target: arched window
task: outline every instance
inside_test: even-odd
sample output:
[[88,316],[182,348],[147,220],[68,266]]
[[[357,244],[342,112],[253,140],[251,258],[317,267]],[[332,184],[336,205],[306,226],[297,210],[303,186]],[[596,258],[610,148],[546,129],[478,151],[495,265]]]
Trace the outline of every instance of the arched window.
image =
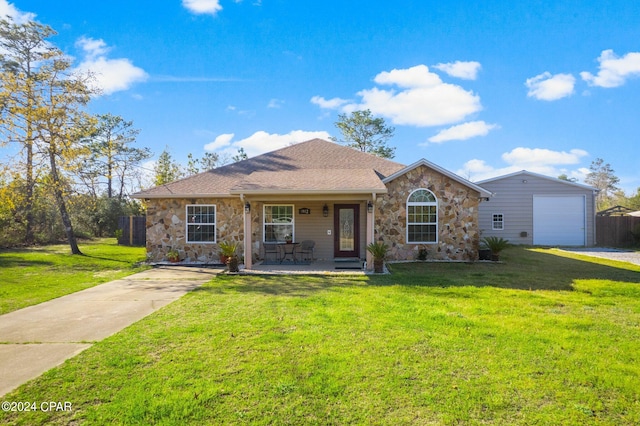
[[410,194],[407,200],[407,243],[436,243],[438,238],[438,212],[437,200],[434,194],[428,189],[417,189]]

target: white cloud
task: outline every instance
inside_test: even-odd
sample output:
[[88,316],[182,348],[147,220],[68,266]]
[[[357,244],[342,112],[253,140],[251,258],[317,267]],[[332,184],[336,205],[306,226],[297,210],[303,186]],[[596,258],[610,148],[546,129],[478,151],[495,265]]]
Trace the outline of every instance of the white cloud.
[[314,104],[318,105],[320,108],[327,109],[336,109],[350,102],[344,99],[338,98],[333,98],[328,100],[323,97],[319,96],[313,96],[310,101]]
[[219,0],[183,0],[182,2],[183,6],[191,12],[197,14],[207,14],[214,15],[221,10],[222,10],[222,6],[219,4]]
[[234,155],[239,148],[243,148],[249,157],[251,157],[288,146],[297,143],[316,138],[328,140],[330,136],[326,131],[309,131],[295,130],[285,134],[271,134],[264,131],[259,131],[246,138],[237,141],[233,141],[234,134],[224,134],[219,136],[211,143],[204,146],[207,151],[223,148],[222,153],[227,154]]
[[527,79],[525,85],[529,88],[528,95],[529,97],[533,97],[539,100],[553,101],[572,95],[574,92],[575,78],[572,74],[560,74],[552,75],[548,72],[545,72],[532,78]]
[[424,65],[419,65],[406,69],[394,69],[388,72],[384,71],[378,74],[374,79],[375,82],[382,85],[396,85],[403,88],[434,87],[442,84],[442,81],[438,75],[429,71],[428,67]]
[[76,46],[80,47],[84,52],[86,56],[86,59],[93,60],[99,57],[104,56],[111,50],[102,39],[98,39],[98,40],[83,36],[79,38],[76,42]]
[[5,0],[0,0],[0,17],[10,16],[16,23],[21,24],[35,19],[36,14],[29,12],[23,12],[16,8],[14,4],[9,2]]
[[445,125],[463,120],[468,116],[481,110],[480,98],[455,85],[442,84],[431,88],[417,88],[397,93],[389,91],[375,89],[359,92],[363,99],[362,105],[358,105],[358,109],[369,109],[374,113],[390,118],[394,124],[419,126],[417,127]]
[[125,58],[113,59],[108,59],[106,56],[110,49],[103,40],[99,39],[98,40],[86,37],[81,37],[75,44],[83,50],[85,57],[75,70],[82,72],[92,72],[95,77],[95,86],[105,94],[109,95],[115,92],[129,89],[134,83],[148,80],[148,74],[142,69],[133,65],[131,61]]
[[281,108],[284,103],[284,100],[274,98],[270,100],[267,106],[267,108],[274,108],[276,109]]
[[216,137],[214,141],[210,143],[205,145],[204,148],[207,151],[215,151],[222,148],[226,147],[230,145],[232,140],[235,135],[232,133],[228,134],[222,134]]
[[632,52],[628,53],[621,58],[616,55],[613,50],[603,50],[598,60],[600,64],[598,74],[594,75],[588,72],[580,72],[582,79],[592,86],[596,86],[606,88],[611,88],[620,86],[624,84],[628,78],[640,76],[640,52]]
[[589,168],[583,167],[568,172],[568,176],[576,179],[580,181],[584,182],[584,180],[590,172],[591,172]]
[[519,147],[509,152],[505,153],[500,157],[508,164],[521,166],[525,168],[531,165],[535,166],[540,164],[551,165],[558,165],[575,164],[579,163],[581,158],[588,155],[586,151],[579,149],[573,149],[568,152],[562,151],[553,151],[548,149],[536,148],[529,148]]
[[379,84],[396,85],[404,90],[399,91],[374,88],[357,93],[363,98],[360,104],[349,104],[342,108],[346,111],[369,109],[375,114],[389,118],[395,124],[416,126],[420,127],[444,125],[458,122],[482,109],[479,97],[457,85],[443,83],[438,75],[429,71],[428,66],[420,65],[407,69],[399,70],[395,69],[389,72],[382,72],[375,77],[374,81]]
[[479,71],[481,68],[481,63],[474,61],[457,61],[452,63],[439,63],[433,67],[437,69],[446,73],[451,76],[463,79],[470,80],[475,80]]
[[484,160],[474,159],[466,162],[461,169],[456,172],[460,175],[468,178],[474,181],[478,181],[494,177],[525,170],[553,177],[556,177],[563,173],[582,180],[588,170],[583,167],[578,168],[574,170],[568,170],[563,166],[579,164],[583,157],[588,156],[588,152],[581,149],[573,149],[568,152],[564,151],[556,151],[540,148],[530,148],[518,147],[509,152],[502,154],[501,158],[507,165],[503,167],[496,168],[488,164]]
[[456,171],[456,174],[472,181],[478,181],[513,172],[519,169],[510,170],[510,168],[495,169],[494,167],[488,164],[484,160],[478,159],[472,159],[463,164],[462,168]]
[[430,142],[439,143],[455,140],[464,140],[479,136],[486,136],[491,130],[500,127],[494,124],[488,124],[483,121],[473,121],[450,127],[441,131],[434,136],[428,139]]

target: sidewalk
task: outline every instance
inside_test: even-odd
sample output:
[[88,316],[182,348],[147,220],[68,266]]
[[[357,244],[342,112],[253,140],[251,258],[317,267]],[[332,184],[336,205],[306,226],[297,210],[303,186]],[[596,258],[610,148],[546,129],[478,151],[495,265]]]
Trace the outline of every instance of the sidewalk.
[[167,267],[152,269],[49,301],[0,316],[0,396],[4,395],[28,380],[32,379],[88,348],[93,344],[119,331],[212,279],[221,269],[189,267]]

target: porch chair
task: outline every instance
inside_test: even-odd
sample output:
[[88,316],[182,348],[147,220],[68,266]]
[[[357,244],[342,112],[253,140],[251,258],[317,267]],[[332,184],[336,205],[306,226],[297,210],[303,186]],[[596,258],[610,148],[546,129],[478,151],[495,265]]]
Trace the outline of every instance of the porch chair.
[[264,244],[263,242],[264,254],[264,261],[266,264],[269,260],[268,257],[269,255],[273,255],[274,259],[273,259],[275,263],[280,263],[281,256],[280,255],[280,251],[279,247],[277,243],[271,243],[265,242]]
[[311,240],[303,240],[300,245],[300,248],[301,260],[308,260],[312,261],[314,257],[314,253],[315,241]]

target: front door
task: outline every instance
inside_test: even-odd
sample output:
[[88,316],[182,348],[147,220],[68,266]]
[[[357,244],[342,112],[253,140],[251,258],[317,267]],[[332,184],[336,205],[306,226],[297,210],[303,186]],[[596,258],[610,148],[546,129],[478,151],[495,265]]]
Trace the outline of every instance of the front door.
[[359,238],[359,204],[336,204],[334,207],[334,257],[360,257]]

